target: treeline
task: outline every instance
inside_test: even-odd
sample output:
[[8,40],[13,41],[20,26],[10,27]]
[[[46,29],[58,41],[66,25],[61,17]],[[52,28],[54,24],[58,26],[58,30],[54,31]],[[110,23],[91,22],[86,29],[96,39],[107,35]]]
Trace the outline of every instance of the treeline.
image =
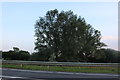
[[30,58],[30,53],[28,51],[20,50],[19,48],[15,47],[13,47],[13,50],[6,51],[2,52],[2,58],[5,60],[29,60]]
[[[32,61],[44,61],[46,60],[45,59],[47,55],[46,56],[42,57],[44,56],[40,57],[42,56],[38,54],[40,53],[31,53],[31,55],[28,51],[20,50],[19,49],[19,48],[14,47],[13,50],[7,51],[3,51],[2,54],[2,58],[5,60],[22,60],[29,61],[27,60]],[[111,49],[101,49],[97,51],[95,56],[91,58],[89,58],[87,62],[91,62],[102,63],[119,63],[120,62],[119,58],[120,60],[120,51],[118,51]],[[52,59],[48,59],[48,60],[45,61],[52,61],[54,61]],[[57,62],[61,61],[60,58]],[[80,62],[84,62],[86,61],[82,61]]]
[[102,47],[108,46],[105,43],[101,42],[101,37],[102,39],[101,33],[100,31],[93,28],[92,25],[88,24],[85,20],[85,19],[78,15],[73,13],[74,12],[70,10],[68,11],[62,11],[60,12],[56,9],[54,10],[47,11],[45,16],[41,17],[38,17],[40,18],[36,20],[35,27],[35,48],[36,52],[30,54],[28,51],[19,50],[19,48],[14,47],[13,50],[11,50],[7,52],[3,52],[3,55],[2,55],[4,59],[17,60],[22,60],[49,61],[68,62],[93,62],[108,63],[119,62],[120,54],[120,52],[112,49],[106,49]]
[[[94,56],[86,58],[82,58],[81,61],[76,61],[78,60],[74,58],[75,60],[72,59],[74,63],[75,62],[87,62],[100,63],[119,63],[120,62],[119,58],[120,60],[120,51],[119,51],[112,49],[101,49],[96,51]],[[48,55],[45,55],[43,56],[39,53],[33,53],[31,56],[31,60],[40,61],[55,61],[62,62],[60,61],[65,62],[67,62],[62,60],[63,58],[60,59],[60,58],[56,60],[53,60],[50,56],[50,59]],[[54,57],[54,56],[55,55],[51,56]]]
[[52,61],[69,62],[118,62],[118,51],[117,51],[110,49],[103,49],[103,47],[107,46],[105,43],[101,42],[101,37],[102,39],[101,33],[100,31],[93,28],[92,25],[88,24],[85,20],[85,19],[78,15],[73,13],[74,12],[70,10],[68,11],[62,11],[60,12],[56,9],[45,12],[47,13],[44,15],[46,16],[40,16],[39,19],[36,20],[35,27],[35,47],[36,53],[33,53],[32,56],[32,60],[48,61]]

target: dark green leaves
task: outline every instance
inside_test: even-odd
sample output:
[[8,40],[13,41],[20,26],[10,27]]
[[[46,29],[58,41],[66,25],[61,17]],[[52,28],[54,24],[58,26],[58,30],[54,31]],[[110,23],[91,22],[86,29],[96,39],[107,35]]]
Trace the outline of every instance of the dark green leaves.
[[[36,21],[35,28],[35,35],[36,39],[35,46],[35,50],[37,50],[37,53],[35,54],[39,54],[40,58],[39,60],[48,60],[55,61],[53,60],[60,61],[89,61],[89,58],[93,58],[96,51],[105,45],[104,43],[100,42],[101,36],[100,31],[96,30],[89,24],[87,24],[84,18],[78,17],[71,11],[61,11],[60,14],[56,8],[55,10],[51,10],[46,13],[46,16],[42,17],[41,17]],[[43,57],[45,58],[42,58]]]

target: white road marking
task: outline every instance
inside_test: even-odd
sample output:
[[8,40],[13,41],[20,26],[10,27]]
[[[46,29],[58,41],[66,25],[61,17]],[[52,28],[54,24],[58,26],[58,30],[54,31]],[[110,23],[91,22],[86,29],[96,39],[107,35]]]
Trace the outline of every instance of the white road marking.
[[0,77],[9,78],[24,78],[26,77],[21,77],[9,76],[3,76],[3,75]]
[[[1,78],[14,78],[25,79],[29,79],[27,80],[31,79],[26,77],[22,77],[10,76],[5,76],[1,75],[3,76],[0,75]],[[36,80],[46,80],[44,79],[33,79]]]

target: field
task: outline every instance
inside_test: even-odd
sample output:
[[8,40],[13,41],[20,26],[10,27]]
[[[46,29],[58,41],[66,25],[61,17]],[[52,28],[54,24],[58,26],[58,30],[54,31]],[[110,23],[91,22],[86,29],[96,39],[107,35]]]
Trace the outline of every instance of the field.
[[35,70],[50,71],[55,71],[70,72],[76,72],[91,73],[105,73],[118,74],[118,68],[114,67],[79,67],[65,66],[46,66],[32,65],[27,65],[13,64],[2,64],[2,68],[11,68],[20,69]]

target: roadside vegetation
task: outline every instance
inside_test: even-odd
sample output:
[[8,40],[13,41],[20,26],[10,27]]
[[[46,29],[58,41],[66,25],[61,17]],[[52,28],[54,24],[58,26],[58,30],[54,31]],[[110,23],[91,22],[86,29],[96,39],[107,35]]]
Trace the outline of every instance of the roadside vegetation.
[[[46,16],[40,17],[38,18],[35,23],[35,36],[34,34],[35,40],[35,48],[34,48],[36,51],[32,53],[30,53],[27,51],[21,50],[17,47],[13,47],[13,50],[5,51],[1,51],[2,53],[2,58],[5,60],[17,60],[34,61],[38,61],[57,62],[82,62],[87,63],[85,62],[98,63],[120,63],[120,51],[118,51],[113,49],[109,49],[103,48],[107,46],[105,43],[101,42],[101,37],[102,39],[101,33],[100,31],[93,28],[92,25],[88,24],[85,20],[85,19],[78,15],[73,13],[71,10],[67,11],[62,11],[60,12],[56,9],[45,12],[47,13],[44,15]],[[75,72],[83,72],[102,73],[116,73],[118,72],[117,68],[109,67],[75,67],[55,66],[47,66],[27,65],[21,65],[5,64],[3,63],[2,67],[5,68],[10,68],[25,69],[36,70],[55,71]]]
[[45,12],[47,13],[44,15],[46,16],[42,16],[37,19],[35,23],[35,36],[34,34],[35,40],[35,48],[34,48],[36,51],[32,53],[27,52],[29,51],[20,50],[19,48],[15,47],[13,47],[13,50],[7,51],[2,51],[2,58],[6,60],[24,60],[29,61],[27,60],[34,61],[47,61],[66,62],[89,62],[108,63],[116,63],[120,62],[119,58],[120,60],[120,52],[112,49],[110,49],[102,48],[107,46],[105,43],[101,42],[101,37],[102,39],[101,33],[100,31],[93,28],[91,24],[87,23],[85,19],[84,18],[73,13],[74,12],[70,10],[66,11],[60,11],[60,12],[56,9]]
[[[41,61],[39,56],[41,56],[39,54],[35,53],[30,54],[28,51],[24,51],[19,49],[20,48],[14,47],[13,50],[7,51],[3,51],[2,54],[2,58],[5,60],[18,60],[33,61]],[[120,52],[112,49],[99,49],[101,50],[97,51],[96,56],[94,59],[89,59],[89,61],[86,62],[91,62],[94,63],[94,62],[97,63],[119,63],[120,62],[119,58],[120,60]],[[79,61],[81,62],[85,62],[87,61]]]
[[112,67],[77,67],[63,66],[45,66],[31,65],[23,65],[9,64],[3,64],[2,67],[5,68],[9,68],[20,69],[35,70],[50,71],[54,71],[69,72],[75,72],[90,73],[105,73],[118,74],[118,68]]

